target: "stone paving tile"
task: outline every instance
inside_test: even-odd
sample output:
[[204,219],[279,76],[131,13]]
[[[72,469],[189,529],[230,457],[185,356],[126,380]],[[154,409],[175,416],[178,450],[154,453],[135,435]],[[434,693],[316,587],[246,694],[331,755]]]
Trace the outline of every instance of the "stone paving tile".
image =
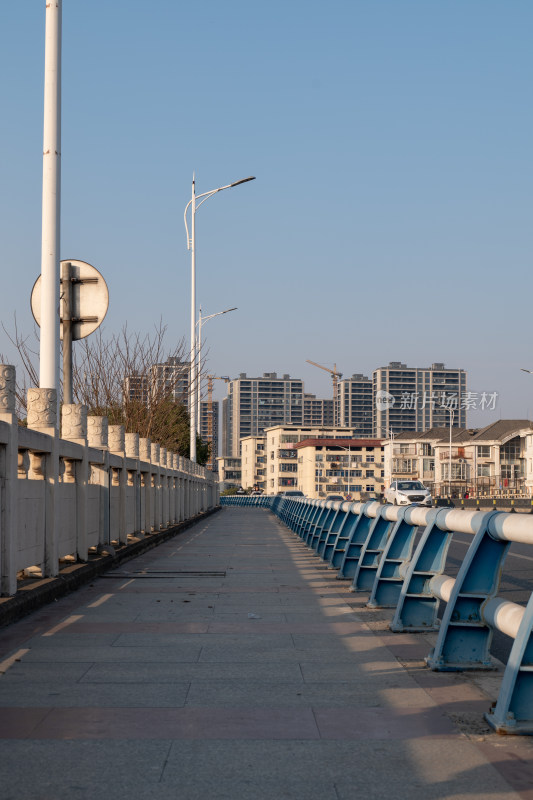
[[81,680],[92,666],[92,662],[84,663],[63,663],[54,659],[53,661],[47,662],[35,662],[23,661],[12,666],[1,678],[2,682],[11,683],[15,684],[19,682],[41,683],[52,684],[63,683],[67,682],[72,683]]
[[[162,778],[162,785],[166,787],[179,785],[183,797],[190,800],[305,800],[339,800],[327,764],[333,755],[322,741],[303,742],[295,741],[239,741],[229,742],[222,740],[204,743],[201,747],[198,742],[178,741],[173,743]],[[204,768],[207,762],[209,769]]]
[[116,646],[104,647],[88,647],[80,646],[72,647],[66,646],[62,648],[42,646],[28,652],[24,657],[24,664],[37,663],[41,664],[56,663],[59,658],[63,664],[72,663],[104,662],[125,663],[133,661],[137,663],[163,663],[194,662],[198,661],[202,649],[199,644],[187,643],[180,640],[180,644],[160,647],[151,646],[123,647]]
[[31,707],[99,707],[183,707],[191,685],[187,682],[166,684],[145,683],[79,684],[58,684],[51,681],[49,688],[39,683],[20,682],[16,687],[13,683],[5,683],[1,681],[0,686],[0,708],[16,707],[20,708]]
[[163,634],[127,633],[120,636],[115,646],[138,648],[143,647],[156,647],[159,642],[160,646],[169,645],[178,642],[180,647],[201,647],[221,645],[228,648],[233,648],[237,651],[244,646],[262,649],[269,648],[293,648],[293,643],[290,633],[265,634],[257,629],[245,632],[250,634],[243,639],[242,635],[227,633],[207,632],[203,634]]
[[[350,674],[368,674],[368,679],[373,681],[378,678],[389,677],[394,680],[405,673],[397,662],[381,662],[377,663],[367,662],[356,664],[352,657],[346,661],[339,662],[335,658],[328,662],[320,660],[301,659],[299,663],[304,680],[311,683],[326,681],[345,681]],[[352,664],[352,672],[349,671],[349,664]],[[367,672],[368,667],[372,668]]]
[[199,659],[201,663],[209,662],[213,663],[238,662],[293,662],[298,663],[302,661],[311,662],[315,660],[319,663],[332,662],[337,665],[344,664],[344,668],[354,663],[354,655],[344,650],[329,651],[325,649],[316,650],[306,649],[297,650],[293,647],[278,647],[267,644],[261,645],[257,643],[249,642],[248,637],[238,645],[233,646],[225,644],[213,645],[207,640],[203,646]]
[[261,617],[251,620],[248,616],[249,613],[255,613],[253,610],[249,612],[243,610],[229,611],[222,611],[218,609],[214,617],[209,623],[209,630],[224,632],[220,629],[228,625],[239,625],[243,624],[258,625],[262,627],[266,625],[287,623],[286,614],[279,611],[266,611],[259,616]]
[[412,739],[392,739],[387,741],[359,740],[356,747],[351,747],[349,742],[336,741],[337,749],[329,764],[339,800],[382,800],[387,797],[396,800],[518,800],[518,796],[499,772],[495,765],[491,765],[479,751],[476,745],[463,738],[427,738],[419,737]]
[[256,627],[260,626],[262,633],[268,632],[272,634],[286,632],[293,635],[293,641],[295,635],[304,634],[312,634],[318,637],[325,636],[333,631],[343,636],[362,630],[364,626],[359,622],[347,623],[310,622],[292,623],[285,622],[273,623],[260,619],[230,623],[220,623],[218,613],[216,619],[209,624],[209,633],[229,633],[252,634],[257,632]]
[[[188,707],[184,708],[86,708],[14,709],[10,708],[3,710],[0,722],[0,738],[70,739],[87,740],[120,739],[124,740],[137,739],[147,740],[164,738],[183,739],[261,739],[269,740],[284,739],[319,739],[317,726],[311,709],[213,708]],[[24,721],[16,729],[14,722],[14,711],[21,711]]]
[[337,709],[318,708],[314,711],[321,738],[345,740],[352,739],[403,739],[436,737],[440,738],[447,737],[459,738],[461,734],[457,731],[450,720],[437,707],[407,708],[371,708],[367,707]]
[[298,707],[303,706],[337,708],[343,708],[347,706],[388,706],[392,703],[399,707],[432,707],[436,705],[420,687],[399,686],[391,688],[385,687],[380,691],[381,683],[369,685],[361,681],[354,675],[350,681],[330,683],[326,682],[311,683],[299,681],[279,681],[273,687],[256,680],[225,681],[213,686],[192,681],[185,705],[198,706],[220,706],[269,707],[273,705],[283,707],[293,706]]
[[188,621],[157,622],[152,622],[116,623],[98,622],[79,622],[62,631],[62,635],[69,640],[74,639],[80,642],[91,643],[83,640],[90,640],[93,632],[101,631],[104,637],[106,631],[111,631],[107,635],[112,639],[112,643],[121,644],[117,640],[121,634],[129,633],[142,634],[200,634],[209,632],[209,621],[196,622]]
[[94,632],[86,634],[71,632],[69,628],[65,628],[59,633],[49,636],[40,635],[28,640],[26,646],[32,649],[37,649],[41,647],[62,647],[66,645],[73,646],[83,645],[84,646],[97,647],[112,646],[116,641],[118,637],[119,633],[100,632],[102,633]]
[[[129,741],[126,747],[123,742],[110,740],[100,741],[47,741],[25,740],[1,741],[2,757],[0,761],[0,785],[2,789],[2,800],[150,800],[158,790],[172,745],[171,741],[162,739],[143,741]],[[156,798],[168,797],[168,784]],[[75,769],[69,769],[69,765],[75,765]],[[23,764],[23,769],[17,766]]]
[[88,668],[80,679],[80,683],[108,683],[133,682],[176,683],[196,680],[212,682],[231,680],[257,679],[270,682],[301,679],[301,672],[298,663],[250,662],[233,663],[177,663],[149,664],[133,663],[84,665]]

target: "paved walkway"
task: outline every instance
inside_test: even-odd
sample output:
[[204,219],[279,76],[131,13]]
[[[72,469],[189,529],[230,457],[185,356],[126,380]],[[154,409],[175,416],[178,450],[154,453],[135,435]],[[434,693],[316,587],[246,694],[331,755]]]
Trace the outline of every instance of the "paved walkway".
[[428,637],[393,635],[387,629],[388,612],[371,611],[290,532],[266,509],[226,509],[87,587],[0,632],[0,795],[3,800],[81,800],[127,798],[198,800],[348,800],[392,798],[415,800],[533,800],[533,742],[527,737],[498,737],[482,721],[501,678],[431,673],[421,661],[429,648]]

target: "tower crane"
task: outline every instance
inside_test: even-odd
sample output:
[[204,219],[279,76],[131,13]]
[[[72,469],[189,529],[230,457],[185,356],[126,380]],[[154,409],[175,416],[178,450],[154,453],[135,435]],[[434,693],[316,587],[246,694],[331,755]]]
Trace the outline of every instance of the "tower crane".
[[315,362],[310,360],[305,360],[309,363],[325,371],[329,372],[332,376],[333,391],[334,413],[334,425],[337,426],[338,422],[338,380],[342,377],[342,373],[338,372],[337,369],[336,364],[333,365],[333,369],[326,367]]
[[215,461],[215,455],[213,452],[213,384],[214,380],[224,380],[227,384],[230,380],[229,376],[221,376],[207,375],[207,439],[210,446],[210,454],[207,466],[212,471],[214,471]]

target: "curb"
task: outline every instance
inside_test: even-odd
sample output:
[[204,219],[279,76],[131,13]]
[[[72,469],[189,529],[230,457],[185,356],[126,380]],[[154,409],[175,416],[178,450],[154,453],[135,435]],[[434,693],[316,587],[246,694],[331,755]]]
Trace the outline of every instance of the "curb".
[[142,539],[122,546],[116,550],[115,555],[89,556],[89,562],[69,565],[63,568],[57,576],[38,580],[25,587],[21,587],[14,596],[0,598],[0,628],[8,625],[44,606],[80,588],[102,574],[118,567],[124,562],[152,549],[183,532],[190,527],[220,510],[222,506],[217,506],[190,519],[156,533],[149,534]]

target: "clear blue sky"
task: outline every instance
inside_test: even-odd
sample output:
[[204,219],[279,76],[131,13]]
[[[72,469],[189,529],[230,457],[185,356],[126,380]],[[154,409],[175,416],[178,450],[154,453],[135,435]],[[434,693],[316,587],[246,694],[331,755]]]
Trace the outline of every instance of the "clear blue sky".
[[[307,359],[338,367],[345,375],[372,370],[395,359],[420,367],[438,361],[468,370],[470,390],[500,393],[496,412],[471,415],[469,423],[482,425],[498,417],[533,417],[533,376],[519,371],[533,365],[531,312],[533,179],[532,47],[533,5],[530,0],[291,0],[178,3],[174,0],[86,2],[63,0],[62,258],[79,258],[98,266],[109,284],[111,302],[105,325],[108,332],[128,325],[147,331],[160,316],[168,325],[168,346],[189,334],[190,265],[182,219],[194,170],[199,193],[252,174],[258,180],[211,198],[198,213],[198,299],[205,315],[236,305],[240,310],[205,325],[210,372],[234,376],[276,371],[305,379],[307,391],[330,396],[329,375],[305,363]],[[15,309],[20,327],[30,329],[29,294],[40,269],[44,0],[26,0],[3,7],[0,37],[1,92],[0,163],[1,319],[9,324]],[[8,351],[7,339],[0,330],[0,350]]]

